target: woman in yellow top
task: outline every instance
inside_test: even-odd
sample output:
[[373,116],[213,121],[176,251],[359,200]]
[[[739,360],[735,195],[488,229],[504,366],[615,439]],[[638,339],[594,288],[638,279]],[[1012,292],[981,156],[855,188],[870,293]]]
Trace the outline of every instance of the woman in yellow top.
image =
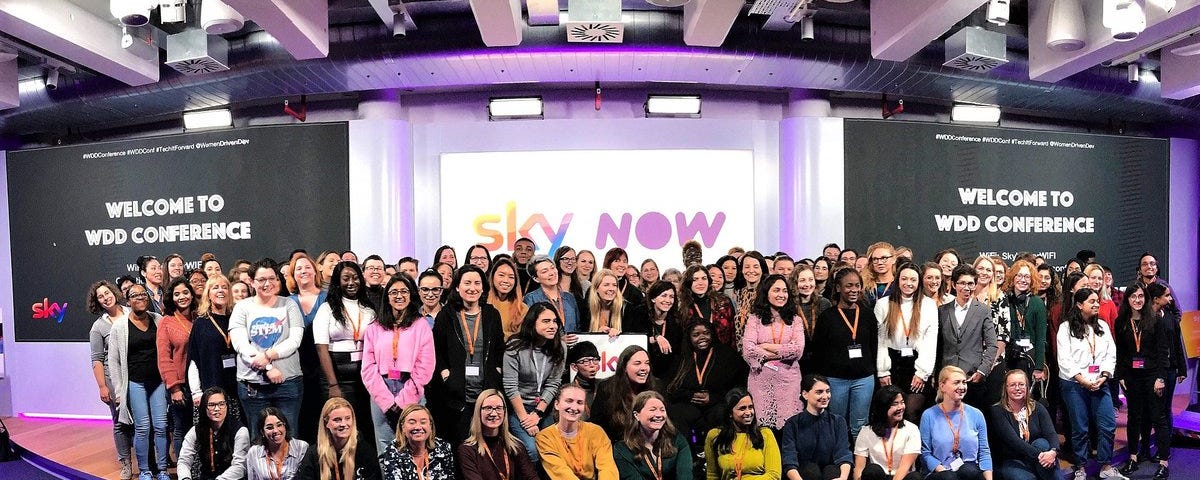
[[548,477],[555,480],[618,480],[618,471],[613,456],[612,446],[604,430],[597,425],[580,420],[586,408],[586,392],[576,384],[569,384],[562,387],[555,402],[558,415],[557,423],[540,431],[536,437],[536,446],[542,461],[542,465]]
[[735,388],[726,394],[724,400],[727,410],[723,418],[723,427],[709,431],[705,443],[706,474],[707,480],[780,480],[782,473],[782,465],[779,447],[771,429],[760,425],[755,415],[753,399],[745,389]]

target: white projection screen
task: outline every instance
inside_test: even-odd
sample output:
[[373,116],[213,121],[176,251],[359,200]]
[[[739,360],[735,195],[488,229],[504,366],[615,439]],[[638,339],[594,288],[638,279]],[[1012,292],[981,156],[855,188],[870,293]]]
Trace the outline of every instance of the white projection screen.
[[447,153],[441,155],[441,232],[444,243],[460,248],[480,242],[493,253],[510,252],[515,241],[526,235],[536,243],[537,253],[551,255],[561,244],[594,251],[600,264],[604,251],[614,246],[626,249],[634,266],[647,258],[654,258],[662,269],[682,266],[681,245],[692,238],[702,243],[705,261],[712,262],[734,245],[750,248],[754,243],[753,151],[747,150],[573,150],[551,151]]

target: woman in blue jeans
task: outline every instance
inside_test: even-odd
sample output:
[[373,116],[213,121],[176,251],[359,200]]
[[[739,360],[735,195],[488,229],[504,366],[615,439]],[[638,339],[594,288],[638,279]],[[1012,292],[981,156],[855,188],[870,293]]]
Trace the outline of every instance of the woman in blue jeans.
[[858,272],[851,268],[845,268],[837,271],[832,280],[835,291],[833,301],[835,305],[821,313],[807,343],[807,353],[814,359],[812,372],[828,377],[832,395],[829,410],[844,417],[849,427],[848,438],[857,438],[858,431],[866,424],[875,383],[879,323],[872,309],[867,307],[862,299],[862,279]]
[[1100,479],[1128,480],[1111,465],[1116,422],[1110,391],[1105,384],[1111,378],[1116,366],[1116,347],[1113,336],[1099,316],[1100,299],[1097,292],[1089,288],[1082,288],[1074,293],[1071,300],[1075,305],[1056,333],[1057,353],[1063,400],[1066,405],[1072,428],[1072,443],[1079,462],[1073,469],[1074,480],[1085,480],[1087,476],[1084,466],[1089,455],[1089,436],[1092,420],[1097,430],[1096,459],[1101,466]]
[[[157,325],[161,317],[157,314],[149,311],[150,297],[145,286],[137,284],[130,287],[127,293],[130,309],[126,320],[114,322],[108,341],[108,373],[114,387],[113,400],[118,406],[120,423],[134,425],[133,443],[139,471],[139,480],[153,480],[152,470],[157,470],[157,480],[170,480],[167,472],[168,454],[166,430],[167,426],[167,400],[166,391],[157,367],[157,350],[156,341]],[[151,466],[148,457],[152,433],[156,455],[155,464]]]
[[509,431],[523,443],[531,460],[536,463],[539,459],[534,438],[540,430],[552,424],[554,419],[547,415],[560,386],[565,365],[565,349],[562,337],[562,322],[556,309],[549,302],[539,302],[532,305],[523,320],[519,332],[507,343],[503,365],[503,385],[505,394],[511,405]]
[[1012,369],[1005,374],[1001,401],[990,408],[989,423],[994,441],[991,446],[999,477],[1006,480],[1052,480],[1056,476],[1058,463],[1057,454],[1058,443],[1057,433],[1047,409],[1029,396],[1029,380],[1023,369]]

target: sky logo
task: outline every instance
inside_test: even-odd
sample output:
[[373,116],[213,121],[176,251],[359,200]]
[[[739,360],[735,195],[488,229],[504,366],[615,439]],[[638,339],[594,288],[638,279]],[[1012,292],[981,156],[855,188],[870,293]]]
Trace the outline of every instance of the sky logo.
[[32,304],[32,319],[55,319],[57,323],[61,324],[63,322],[69,303],[53,303],[49,302],[48,297],[44,297],[42,302]]

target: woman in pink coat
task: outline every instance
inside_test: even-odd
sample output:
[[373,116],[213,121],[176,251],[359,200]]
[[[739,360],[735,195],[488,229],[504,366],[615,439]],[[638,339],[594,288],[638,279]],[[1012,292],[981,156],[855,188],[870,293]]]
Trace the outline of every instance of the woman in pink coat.
[[401,411],[408,406],[422,401],[425,387],[432,378],[436,362],[432,332],[427,321],[421,321],[416,283],[406,275],[395,275],[384,287],[387,303],[380,310],[377,321],[369,325],[363,337],[363,354],[361,370],[363,382],[371,398],[371,411],[379,451],[386,449],[395,439],[395,429]]
[[745,327],[742,346],[743,355],[750,368],[748,388],[754,400],[755,410],[763,425],[780,430],[787,420],[801,411],[800,392],[801,377],[800,362],[805,342],[804,323],[797,314],[794,295],[788,283],[782,275],[775,274],[769,276],[759,284],[758,291]]

